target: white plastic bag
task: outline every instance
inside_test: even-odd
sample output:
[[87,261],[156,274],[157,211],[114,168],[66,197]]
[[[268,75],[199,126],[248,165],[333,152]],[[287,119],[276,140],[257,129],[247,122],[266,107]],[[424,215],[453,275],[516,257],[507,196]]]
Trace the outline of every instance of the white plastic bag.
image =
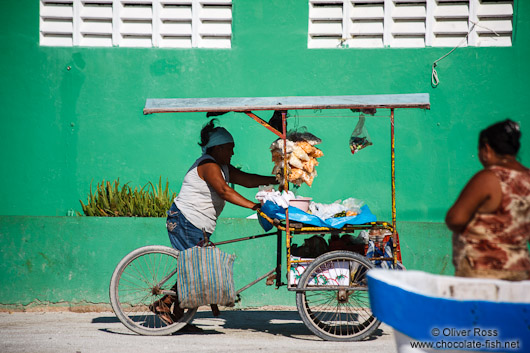
[[347,217],[359,215],[361,207],[364,205],[364,201],[357,199],[353,198],[349,198],[343,201],[338,200],[331,204],[325,204],[313,202],[310,203],[309,208],[312,214],[324,220],[333,217]]
[[341,203],[345,207],[345,211],[349,211],[354,213],[359,215],[361,207],[364,205],[364,201],[362,200],[357,199],[353,198],[348,198]]
[[309,208],[312,214],[324,220],[332,217],[336,214],[344,211],[344,206],[340,204],[340,200],[334,203],[330,204],[325,204],[313,202],[310,203]]

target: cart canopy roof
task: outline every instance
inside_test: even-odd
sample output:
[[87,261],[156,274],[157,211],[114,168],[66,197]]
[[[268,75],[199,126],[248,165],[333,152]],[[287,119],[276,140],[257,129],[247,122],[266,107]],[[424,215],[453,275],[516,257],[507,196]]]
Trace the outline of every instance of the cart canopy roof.
[[187,98],[165,99],[147,99],[143,114],[161,113],[182,112],[242,112],[266,110],[290,110],[313,109],[358,109],[381,108],[413,108],[430,109],[429,94],[424,93],[410,94],[372,95],[317,96],[298,96],[276,97],[250,97],[208,98]]

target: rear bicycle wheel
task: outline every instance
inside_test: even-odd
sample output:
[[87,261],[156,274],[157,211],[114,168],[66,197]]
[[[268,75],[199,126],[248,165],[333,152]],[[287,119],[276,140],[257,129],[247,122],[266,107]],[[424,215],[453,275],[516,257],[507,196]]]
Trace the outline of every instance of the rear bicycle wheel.
[[370,336],[381,323],[372,314],[369,302],[366,274],[373,266],[365,257],[349,251],[333,251],[320,256],[313,261],[304,272],[297,287],[298,291],[296,297],[298,311],[305,325],[315,334],[325,340],[336,341],[358,341]]
[[133,251],[124,257],[117,266],[111,278],[109,293],[111,305],[117,317],[127,328],[141,335],[169,335],[184,327],[193,317],[198,308],[184,310],[184,315],[172,324],[167,324],[148,308],[164,296],[164,291],[170,291],[172,286],[176,283],[176,269],[179,252],[169,247],[153,245],[140,248]]

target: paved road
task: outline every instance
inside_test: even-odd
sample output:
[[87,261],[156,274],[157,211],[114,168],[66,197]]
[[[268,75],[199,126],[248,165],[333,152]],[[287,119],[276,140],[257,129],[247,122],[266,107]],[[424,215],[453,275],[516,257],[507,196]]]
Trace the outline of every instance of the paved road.
[[286,309],[272,311],[271,310],[223,311],[220,317],[214,318],[209,311],[199,311],[192,322],[205,331],[201,333],[177,333],[171,336],[153,337],[136,335],[123,326],[111,312],[87,313],[57,312],[0,313],[0,352],[5,353],[29,352],[34,353],[57,353],[124,352],[128,353],[163,352],[285,352],[341,352],[384,353],[396,351],[391,327],[382,324],[371,339],[360,342],[345,343],[323,341],[308,330],[301,320],[296,310]]

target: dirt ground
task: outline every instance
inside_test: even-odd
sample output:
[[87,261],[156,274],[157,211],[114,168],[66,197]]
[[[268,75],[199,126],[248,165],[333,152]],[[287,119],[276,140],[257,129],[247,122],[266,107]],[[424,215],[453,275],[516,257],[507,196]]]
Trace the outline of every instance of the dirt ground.
[[223,311],[220,317],[214,317],[210,311],[202,310],[195,315],[193,323],[204,330],[200,333],[177,333],[171,336],[140,336],[130,331],[110,312],[35,311],[27,312],[0,312],[0,352],[12,353],[25,352],[31,353],[64,352],[80,353],[99,352],[195,352],[322,352],[331,351],[369,353],[396,352],[392,329],[383,324],[375,331],[375,335],[368,339],[360,342],[334,342],[324,341],[310,332],[304,324],[295,308],[267,307],[244,310]]

